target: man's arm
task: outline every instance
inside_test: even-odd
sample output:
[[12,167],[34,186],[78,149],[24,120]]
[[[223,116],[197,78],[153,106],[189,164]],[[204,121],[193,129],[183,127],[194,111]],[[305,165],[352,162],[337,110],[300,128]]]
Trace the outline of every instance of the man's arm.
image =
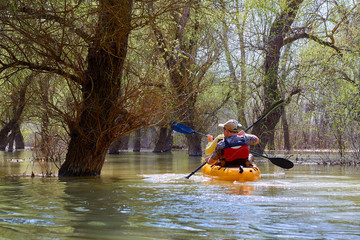
[[221,134],[217,136],[213,141],[209,141],[209,142],[206,147],[205,152],[206,155],[211,155],[214,151],[218,142],[219,141],[223,139],[225,135]]
[[244,135],[245,137],[245,141],[247,145],[255,145],[259,143],[259,139],[256,135],[248,134],[246,134],[243,130],[237,135],[241,135],[239,136]]

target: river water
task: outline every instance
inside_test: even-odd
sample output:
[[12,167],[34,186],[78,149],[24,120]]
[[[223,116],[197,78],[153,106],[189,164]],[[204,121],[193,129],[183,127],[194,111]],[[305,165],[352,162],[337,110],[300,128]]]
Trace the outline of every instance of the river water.
[[129,239],[133,240],[158,239],[318,239],[360,239],[360,176],[358,167],[327,166],[296,164],[294,168],[286,171],[273,165],[267,160],[256,160],[262,172],[262,179],[257,182],[249,182],[245,183],[216,181],[202,176],[200,171],[188,179],[183,178],[200,165],[200,158],[188,157],[185,152],[178,151],[171,154],[137,153],[128,152],[115,156],[108,156],[100,178],[73,178],[61,179],[55,178],[29,177],[32,171],[38,172],[40,168],[25,159],[31,158],[31,152],[0,153],[0,239]]

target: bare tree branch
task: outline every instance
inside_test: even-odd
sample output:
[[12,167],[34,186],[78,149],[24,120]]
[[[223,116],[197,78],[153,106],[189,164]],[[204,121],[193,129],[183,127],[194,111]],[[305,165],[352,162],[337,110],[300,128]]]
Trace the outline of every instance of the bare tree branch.
[[0,73],[8,69],[20,66],[27,67],[27,69],[35,70],[39,71],[43,71],[53,73],[55,73],[73,81],[79,84],[83,84],[82,79],[72,74],[70,74],[67,72],[57,68],[53,68],[48,65],[38,65],[36,64],[23,61],[16,61],[18,62],[13,62],[8,64],[0,63],[2,66],[0,69]]
[[325,41],[316,36],[303,32],[292,35],[284,40],[284,43],[287,44],[291,43],[297,40],[306,38],[309,39],[310,39],[320,44],[321,45],[327,46],[334,49],[338,54],[342,55],[342,49],[336,46],[333,43]]
[[[42,9],[37,10],[32,8],[26,7],[22,7],[17,9],[17,13],[23,13],[27,14],[27,18],[50,20],[58,23],[66,27],[68,27],[69,31],[71,31],[75,33],[88,43],[92,40],[92,37],[81,29],[82,28],[79,28],[73,24],[74,20],[70,21],[66,19],[61,17],[57,14],[51,14],[48,12]],[[7,11],[9,7],[2,5],[0,5],[0,11]]]

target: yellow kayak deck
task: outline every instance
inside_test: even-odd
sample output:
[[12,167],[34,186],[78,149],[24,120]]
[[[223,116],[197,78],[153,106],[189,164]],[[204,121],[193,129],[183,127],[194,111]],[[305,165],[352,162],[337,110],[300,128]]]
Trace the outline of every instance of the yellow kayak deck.
[[243,167],[244,172],[240,173],[238,167],[234,168],[217,166],[218,165],[213,165],[205,164],[202,168],[203,175],[208,176],[210,176],[216,179],[230,181],[246,182],[247,181],[257,181],[261,179],[260,173],[261,174],[260,170],[254,163],[254,167]]

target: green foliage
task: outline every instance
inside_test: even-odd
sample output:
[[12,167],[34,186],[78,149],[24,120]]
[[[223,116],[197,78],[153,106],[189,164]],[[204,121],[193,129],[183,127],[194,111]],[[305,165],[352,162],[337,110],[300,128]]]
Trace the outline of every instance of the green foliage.
[[[264,63],[270,27],[276,17],[285,7],[288,1],[239,0],[219,1],[136,1],[134,6],[132,31],[121,85],[122,103],[126,103],[126,110],[132,110],[134,118],[153,110],[159,121],[167,122],[176,116],[179,107],[187,106],[199,131],[217,131],[217,122],[230,118],[236,118],[240,114],[236,104],[236,94],[243,91],[246,95],[244,106],[247,122],[253,122],[262,111],[265,97],[264,86]],[[359,104],[360,90],[360,55],[359,8],[357,3],[342,1],[321,3],[312,0],[303,2],[286,40],[304,33],[311,35],[291,41],[281,50],[279,73],[279,89],[281,97],[291,100],[286,109],[291,131],[291,140],[294,147],[353,148],[359,134],[360,108]],[[27,105],[22,120],[30,128],[22,127],[27,140],[33,135],[33,126],[41,126],[45,112],[51,126],[63,126],[61,133],[68,130],[67,125],[78,116],[78,109],[82,102],[81,87],[87,64],[88,47],[95,32],[97,21],[97,1],[54,1],[50,2],[36,1],[11,1],[2,6],[11,18],[2,15],[1,22],[0,75],[1,119],[3,125],[11,118],[16,101],[13,97],[31,71],[23,71],[30,68],[37,73],[27,92]],[[224,39],[227,39],[228,49],[236,77],[247,84],[234,83],[227,61]],[[181,21],[185,19],[184,10],[187,4],[191,5],[186,23]],[[179,82],[172,82],[170,74],[179,75]],[[180,91],[183,95],[190,102],[181,102],[179,97]],[[301,93],[291,97],[294,89],[300,89]],[[278,126],[276,135],[281,136],[282,129]],[[162,42],[158,42],[161,35],[156,35],[154,29],[161,33]]]

